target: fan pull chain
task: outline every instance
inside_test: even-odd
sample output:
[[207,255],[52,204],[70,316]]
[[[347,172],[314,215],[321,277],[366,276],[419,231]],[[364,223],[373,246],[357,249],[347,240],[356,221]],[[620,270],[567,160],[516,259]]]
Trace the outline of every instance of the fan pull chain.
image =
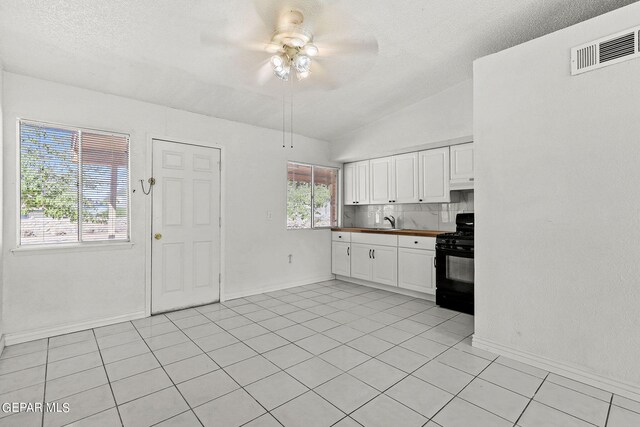
[[291,78],[290,89],[290,148],[293,149],[293,78]]
[[[282,100],[283,110],[283,124],[282,131],[283,129],[282,139],[282,143],[283,143],[282,147],[285,148],[286,144],[286,92],[286,87],[283,87],[283,94]],[[284,80],[283,82],[283,86],[284,86]]]

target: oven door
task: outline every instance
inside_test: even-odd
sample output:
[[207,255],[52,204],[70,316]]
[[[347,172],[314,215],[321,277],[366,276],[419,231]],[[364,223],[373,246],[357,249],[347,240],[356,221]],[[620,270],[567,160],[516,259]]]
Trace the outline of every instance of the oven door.
[[436,303],[442,307],[449,308],[471,314],[473,314],[474,284],[474,252],[460,249],[443,248],[436,246]]

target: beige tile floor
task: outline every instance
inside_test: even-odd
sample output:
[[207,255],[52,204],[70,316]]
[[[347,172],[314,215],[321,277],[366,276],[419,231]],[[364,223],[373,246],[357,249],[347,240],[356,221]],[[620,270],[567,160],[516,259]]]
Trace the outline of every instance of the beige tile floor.
[[640,426],[640,403],[471,347],[474,317],[437,307],[431,302],[338,281],[330,281],[194,308],[7,347],[0,358],[0,402],[57,402],[69,404],[69,413],[0,413],[0,426],[149,426],[360,426],[518,426],[522,427],[555,426]]

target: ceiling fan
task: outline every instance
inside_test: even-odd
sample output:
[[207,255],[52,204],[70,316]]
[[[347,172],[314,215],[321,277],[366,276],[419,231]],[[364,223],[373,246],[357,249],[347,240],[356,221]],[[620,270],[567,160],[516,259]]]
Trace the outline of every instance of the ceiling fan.
[[363,25],[339,7],[337,1],[307,0],[253,0],[253,4],[259,20],[254,32],[240,40],[231,40],[213,32],[202,33],[201,39],[204,44],[233,49],[239,66],[239,72],[247,77],[249,81],[263,86],[272,80],[299,81],[308,80],[309,83],[297,85],[302,88],[335,89],[359,78],[373,65],[378,53],[378,42]]

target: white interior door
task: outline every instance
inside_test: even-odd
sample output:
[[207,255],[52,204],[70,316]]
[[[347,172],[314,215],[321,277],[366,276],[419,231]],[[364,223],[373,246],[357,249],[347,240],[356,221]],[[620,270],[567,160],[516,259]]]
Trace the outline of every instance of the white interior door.
[[153,176],[157,180],[153,190],[152,251],[152,304],[151,311],[155,313],[219,301],[220,246],[220,150],[212,148],[153,139]]

